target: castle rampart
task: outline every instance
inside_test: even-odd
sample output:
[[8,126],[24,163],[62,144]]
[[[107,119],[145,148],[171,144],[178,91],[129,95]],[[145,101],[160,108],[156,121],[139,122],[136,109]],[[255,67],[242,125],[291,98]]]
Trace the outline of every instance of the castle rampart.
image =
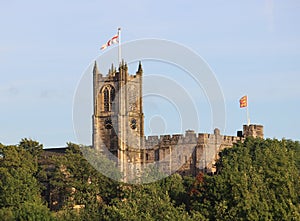
[[243,125],[243,132],[238,132],[238,136],[230,136],[222,135],[219,129],[215,129],[213,133],[197,133],[192,130],[188,130],[183,134],[166,135],[156,136],[144,136],[144,120],[142,96],[143,74],[143,70],[140,62],[136,74],[132,75],[128,73],[128,66],[123,60],[117,70],[113,65],[106,76],[102,75],[98,70],[96,62],[93,71],[93,87],[94,103],[93,126],[93,148],[100,150],[105,147],[118,158],[120,167],[125,177],[138,171],[128,167],[128,164],[140,169],[148,163],[159,164],[165,172],[196,175],[200,170],[204,171],[213,172],[215,162],[218,157],[218,153],[225,148],[231,147],[236,143],[243,142],[246,137],[250,136],[263,138],[263,126],[259,125]]
[[238,142],[242,142],[249,136],[263,138],[263,126],[259,125],[244,125],[242,136],[233,136],[221,135],[219,129],[215,129],[213,134],[201,133],[196,134],[193,130],[189,130],[184,134],[153,136],[144,137],[144,142],[145,163],[150,163],[159,162],[164,164],[165,170],[172,171],[176,169],[177,173],[184,174],[196,175],[199,171],[214,172],[215,170],[214,164],[218,157],[218,153],[225,148],[229,148]]

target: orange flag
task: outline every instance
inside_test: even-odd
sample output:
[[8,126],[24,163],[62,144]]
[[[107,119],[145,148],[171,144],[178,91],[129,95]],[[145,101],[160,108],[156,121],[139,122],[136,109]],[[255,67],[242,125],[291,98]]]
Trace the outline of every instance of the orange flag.
[[240,108],[243,108],[248,106],[247,96],[244,96],[240,99],[239,103],[240,101]]

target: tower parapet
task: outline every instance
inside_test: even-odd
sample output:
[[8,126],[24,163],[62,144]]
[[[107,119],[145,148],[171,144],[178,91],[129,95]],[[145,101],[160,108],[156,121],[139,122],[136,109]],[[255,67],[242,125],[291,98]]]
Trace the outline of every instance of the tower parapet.
[[249,124],[251,125],[243,125],[243,136],[246,137],[263,138],[264,138],[263,126],[261,125]]
[[94,66],[93,73],[94,110],[93,121],[93,148],[100,150],[106,148],[117,157],[118,163],[124,176],[124,181],[128,180],[141,172],[145,165],[151,163],[162,166],[163,170],[168,171],[168,173],[177,172],[181,174],[188,174],[195,175],[200,171],[215,172],[215,163],[219,156],[219,152],[226,148],[230,148],[235,144],[244,141],[246,137],[264,138],[263,125],[243,125],[243,131],[239,131],[237,136],[230,136],[222,135],[219,129],[215,129],[213,133],[197,133],[192,130],[188,130],[183,134],[152,136],[144,137],[144,120],[142,95],[143,69],[141,63],[139,63],[136,73],[132,75],[128,73],[128,66],[123,60],[118,68],[112,65],[107,74],[103,76],[99,71],[96,62]]

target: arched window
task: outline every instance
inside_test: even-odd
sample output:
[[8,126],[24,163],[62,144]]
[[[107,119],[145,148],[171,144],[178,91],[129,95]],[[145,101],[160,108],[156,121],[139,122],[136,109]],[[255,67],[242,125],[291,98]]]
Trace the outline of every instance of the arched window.
[[102,89],[103,103],[103,109],[105,112],[112,111],[112,107],[113,101],[115,97],[115,90],[112,86],[108,85],[107,85]]

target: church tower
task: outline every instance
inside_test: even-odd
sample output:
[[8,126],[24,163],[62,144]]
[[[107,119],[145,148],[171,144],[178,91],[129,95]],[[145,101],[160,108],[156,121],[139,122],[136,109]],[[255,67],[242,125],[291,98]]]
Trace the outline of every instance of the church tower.
[[126,172],[128,163],[139,165],[143,159],[141,148],[144,135],[144,118],[142,102],[142,80],[143,72],[141,63],[139,63],[137,71],[135,75],[129,75],[127,64],[123,61],[119,66],[118,70],[112,65],[106,76],[104,76],[99,72],[96,61],[93,70],[93,87],[94,103],[93,126],[93,147],[99,150],[105,150],[102,148],[107,148],[112,154],[116,156],[123,172]]

